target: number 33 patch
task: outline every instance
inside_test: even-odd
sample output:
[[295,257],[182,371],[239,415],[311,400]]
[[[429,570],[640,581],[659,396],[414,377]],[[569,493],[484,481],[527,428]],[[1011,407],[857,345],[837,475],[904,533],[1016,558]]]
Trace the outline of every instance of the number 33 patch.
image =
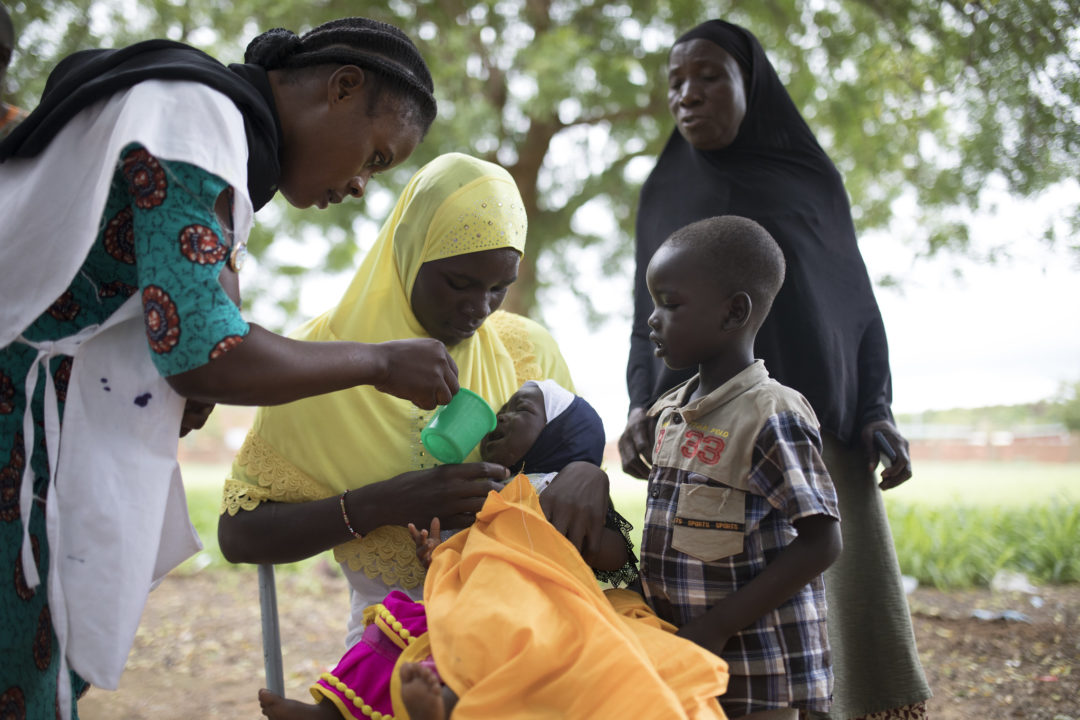
[[[723,438],[713,435],[706,435],[699,431],[691,429],[687,429],[684,434],[683,443],[678,450],[685,459],[694,459],[706,465],[714,465],[719,461],[726,446]],[[654,450],[654,455],[658,455],[669,427],[664,427],[659,430]]]
[[696,430],[688,429],[684,435],[684,442],[680,449],[681,454],[688,459],[695,459],[707,465],[713,465],[718,462],[726,444],[722,438],[712,435],[706,435]]

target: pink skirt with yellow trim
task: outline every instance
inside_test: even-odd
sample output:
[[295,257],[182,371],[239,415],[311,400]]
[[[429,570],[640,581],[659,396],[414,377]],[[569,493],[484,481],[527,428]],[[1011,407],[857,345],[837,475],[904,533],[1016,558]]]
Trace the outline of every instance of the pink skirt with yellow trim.
[[[333,670],[323,674],[309,690],[317,701],[328,700],[336,705],[343,717],[352,720],[393,720],[394,704],[392,682],[399,660],[406,649],[421,642],[426,645],[427,622],[424,605],[416,602],[400,591],[393,591],[379,604],[369,607],[365,612],[364,621],[366,626],[361,640],[348,650]],[[434,663],[429,654],[420,661],[435,670]]]

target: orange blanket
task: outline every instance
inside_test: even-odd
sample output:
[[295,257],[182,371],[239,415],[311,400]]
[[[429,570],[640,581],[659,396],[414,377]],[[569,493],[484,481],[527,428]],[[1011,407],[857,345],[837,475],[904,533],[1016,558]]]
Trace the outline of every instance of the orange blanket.
[[490,493],[473,527],[438,546],[424,588],[431,648],[442,679],[461,698],[453,712],[453,720],[524,718],[725,718],[715,698],[726,690],[727,666],[721,658],[673,634],[674,628],[655,617],[637,594],[622,590],[603,592],[576,549],[545,519],[536,495],[524,476],[517,477],[500,493]]

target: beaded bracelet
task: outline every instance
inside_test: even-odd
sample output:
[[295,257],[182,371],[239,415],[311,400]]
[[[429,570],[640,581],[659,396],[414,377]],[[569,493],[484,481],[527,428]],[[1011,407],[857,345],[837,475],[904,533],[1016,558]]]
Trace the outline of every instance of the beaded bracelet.
[[345,500],[348,490],[340,495],[340,504],[343,520],[348,531],[358,540],[362,539],[363,535],[357,532],[352,526],[346,510]]

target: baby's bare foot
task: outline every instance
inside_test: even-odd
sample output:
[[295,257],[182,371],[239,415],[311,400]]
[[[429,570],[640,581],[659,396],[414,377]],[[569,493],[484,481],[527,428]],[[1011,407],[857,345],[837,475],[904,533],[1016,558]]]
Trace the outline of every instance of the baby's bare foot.
[[446,720],[446,711],[442,696],[441,685],[436,675],[426,666],[416,663],[403,663],[400,672],[402,700],[412,720]]
[[321,702],[317,704],[310,704],[284,698],[266,689],[261,689],[258,694],[259,701],[263,715],[273,720],[339,720],[341,716],[336,707],[331,702]]

